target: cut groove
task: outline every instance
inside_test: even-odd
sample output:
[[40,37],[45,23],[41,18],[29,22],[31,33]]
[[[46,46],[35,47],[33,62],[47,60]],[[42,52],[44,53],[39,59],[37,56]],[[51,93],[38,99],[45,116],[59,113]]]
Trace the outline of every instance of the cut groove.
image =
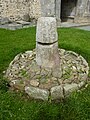
[[45,43],[37,42],[38,44],[43,45],[51,45],[58,42],[56,41],[52,43]]

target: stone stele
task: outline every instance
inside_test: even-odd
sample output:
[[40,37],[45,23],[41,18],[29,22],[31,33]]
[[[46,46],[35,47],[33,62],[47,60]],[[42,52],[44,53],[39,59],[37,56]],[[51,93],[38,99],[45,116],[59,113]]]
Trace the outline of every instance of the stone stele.
[[36,61],[39,66],[40,64],[40,66],[45,68],[52,69],[54,77],[55,76],[56,78],[56,76],[58,77],[59,76],[60,78],[61,74],[60,65],[60,61],[58,49],[58,37],[56,23],[56,19],[53,17],[42,17],[38,19],[37,26],[36,42]]

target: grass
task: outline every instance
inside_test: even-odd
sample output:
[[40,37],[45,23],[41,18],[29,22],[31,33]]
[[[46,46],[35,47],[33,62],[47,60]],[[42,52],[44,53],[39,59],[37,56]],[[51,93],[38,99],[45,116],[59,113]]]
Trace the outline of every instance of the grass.
[[[60,103],[56,104],[57,103],[37,102],[34,100],[25,99],[24,94],[25,93],[20,93],[12,92],[8,90],[8,83],[3,77],[3,72],[8,66],[10,62],[18,53],[35,48],[35,29],[34,27],[32,28],[24,29],[20,30],[12,31],[1,29],[0,30],[0,120],[90,120],[90,85],[84,90],[80,92],[75,92],[71,94],[71,96],[64,101]],[[70,29],[64,28],[60,29],[58,29],[59,39],[59,47],[62,48],[69,50],[72,50],[83,56],[88,62],[90,67],[90,32],[76,29],[68,28]]]

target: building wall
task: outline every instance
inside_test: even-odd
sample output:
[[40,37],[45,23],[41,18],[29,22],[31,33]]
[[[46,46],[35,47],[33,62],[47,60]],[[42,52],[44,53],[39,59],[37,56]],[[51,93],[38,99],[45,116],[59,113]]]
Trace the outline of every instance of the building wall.
[[28,14],[29,10],[29,8],[28,1],[22,0],[1,0],[2,5],[1,12],[1,16],[3,17],[7,17],[11,19],[12,20],[17,20],[22,19],[24,15]]
[[[56,16],[57,19],[60,19],[61,5],[62,0],[0,0],[0,16],[3,17],[7,17],[11,20],[13,21],[18,20],[23,20],[27,21],[30,19],[28,18],[33,19],[37,19],[41,16]],[[75,22],[81,22],[81,18],[83,22],[86,21],[84,22],[88,21],[89,23],[90,13],[90,0],[76,0],[78,1],[77,4],[77,8],[76,8],[72,9],[71,15],[75,15]],[[68,10],[67,9],[66,14],[68,14]],[[69,0],[67,1],[71,1],[73,0]],[[73,2],[72,5],[73,7]],[[76,9],[76,11],[74,10]]]
[[76,9],[75,22],[81,23],[79,22],[83,23],[88,22],[90,23],[90,0],[78,0],[77,8]]
[[76,8],[76,1],[78,0],[72,0],[74,1],[70,0],[68,1],[66,0],[62,0],[62,15],[63,17],[68,16],[75,16]]
[[29,8],[29,15],[32,20],[32,18],[39,19],[37,18],[41,17],[41,5],[40,0],[28,0]]
[[55,16],[55,0],[40,0],[41,6],[41,12],[42,16]]
[[11,20],[21,20],[28,19],[28,17],[37,19],[37,18],[41,16],[41,8],[39,0],[0,0],[0,16],[5,17],[7,17]]

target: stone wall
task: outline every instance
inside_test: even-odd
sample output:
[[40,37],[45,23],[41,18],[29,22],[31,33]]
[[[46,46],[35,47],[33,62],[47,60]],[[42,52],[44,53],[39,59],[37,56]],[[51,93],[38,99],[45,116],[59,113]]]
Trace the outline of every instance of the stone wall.
[[0,16],[5,17],[7,17],[11,20],[23,20],[28,21],[30,16],[31,19],[32,18],[38,19],[36,18],[40,17],[41,13],[41,9],[39,0],[0,0]]
[[83,23],[88,22],[89,24],[90,20],[90,0],[72,0],[74,1],[70,0],[61,0],[61,21],[71,21],[72,19],[72,22],[81,23]]
[[8,17],[9,19],[14,21],[17,20],[23,20],[28,21],[30,16],[31,19],[33,19],[35,18],[36,19],[40,17],[41,16],[55,16],[55,0],[39,0],[41,1],[37,0],[0,0],[0,16],[4,17]]
[[24,15],[28,14],[29,10],[29,8],[28,1],[22,0],[3,0],[5,1],[1,0],[2,6],[1,16],[3,17],[7,17],[11,19],[12,20],[18,20],[23,19]]
[[[57,20],[60,20],[61,10],[62,12],[61,7],[61,3],[66,0],[0,0],[0,17],[6,17],[13,21],[20,20],[22,20],[29,21],[33,19],[37,19],[41,16],[56,16]],[[64,9],[62,14],[69,16],[69,15],[74,16],[75,16],[74,22],[90,22],[90,0],[75,0],[76,1],[77,1],[76,7],[74,4],[74,0],[67,0],[70,4],[66,5],[65,2],[64,3],[65,6],[67,6],[66,12]],[[65,7],[64,8],[65,10]]]
[[76,13],[75,20],[75,22],[82,23],[86,23],[84,22],[88,23],[86,22],[90,23],[90,0],[78,0]]
[[37,18],[41,17],[41,5],[40,0],[29,0],[29,12],[30,18],[32,18],[39,19]]

